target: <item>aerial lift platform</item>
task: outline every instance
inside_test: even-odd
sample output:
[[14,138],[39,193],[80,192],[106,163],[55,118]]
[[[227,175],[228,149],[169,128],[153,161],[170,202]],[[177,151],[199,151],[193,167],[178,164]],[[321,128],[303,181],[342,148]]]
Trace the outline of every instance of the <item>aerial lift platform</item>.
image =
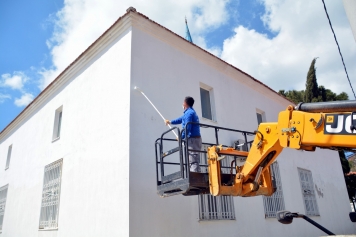
[[[210,194],[209,181],[208,165],[204,162],[204,158],[200,164],[201,172],[191,172],[189,169],[189,159],[188,152],[196,152],[200,153],[202,157],[206,157],[207,151],[202,149],[198,151],[189,149],[187,145],[187,139],[182,139],[182,131],[178,127],[174,127],[164,132],[155,142],[156,164],[157,194],[162,197],[166,197],[174,195],[182,194],[186,196],[204,194]],[[235,165],[245,161],[254,138],[256,132],[251,132],[215,126],[206,124],[198,123],[201,128],[210,130],[206,132],[215,136],[214,143],[203,143],[203,146],[220,146],[225,149],[218,154],[225,155],[220,158],[226,161],[221,163],[221,182],[227,185],[231,184],[235,178],[236,174]],[[236,138],[234,144],[221,145],[219,138],[220,132],[228,132],[231,137]],[[172,139],[167,136],[174,130],[178,134],[178,139]],[[191,122],[187,124],[198,124]],[[169,158],[174,156],[174,159]]]

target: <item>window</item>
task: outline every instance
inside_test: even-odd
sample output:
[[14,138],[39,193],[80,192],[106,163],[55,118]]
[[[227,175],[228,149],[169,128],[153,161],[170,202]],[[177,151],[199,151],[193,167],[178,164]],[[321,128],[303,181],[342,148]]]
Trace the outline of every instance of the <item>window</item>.
[[211,120],[216,121],[215,113],[214,108],[213,93],[213,89],[210,87],[201,83],[200,84],[200,93],[201,103],[202,113],[202,117]]
[[63,106],[62,106],[56,110],[55,113],[54,127],[53,131],[53,135],[52,140],[56,140],[60,138],[61,131],[62,117],[63,110]]
[[203,194],[198,196],[199,204],[199,219],[202,220],[234,220],[235,218],[235,212],[233,202],[233,197],[231,196],[216,196],[216,197],[209,194]]
[[61,126],[62,116],[62,111],[60,111],[58,117],[59,115],[58,121],[57,136],[58,137],[60,137]]
[[63,159],[59,160],[46,166],[45,166],[43,187],[42,198],[41,210],[40,217],[39,229],[54,229],[58,227],[58,219],[60,198],[60,194],[61,180]]
[[[213,196],[209,194],[203,194],[198,196],[199,214],[199,220],[235,220],[235,212],[233,198],[232,196]],[[228,157],[220,161],[222,167],[229,167],[232,157]],[[201,153],[200,162],[201,165],[207,165],[207,156],[205,153]],[[222,168],[222,173],[230,173],[230,168]],[[207,173],[207,167],[201,167],[201,172]],[[203,149],[206,150],[207,146],[203,144]]]
[[311,171],[299,168],[298,169],[298,170],[300,181],[302,192],[306,215],[313,216],[320,216],[319,212],[316,200],[316,199],[313,180]]
[[6,202],[8,189],[8,185],[4,185],[6,186],[0,187],[0,234],[2,231],[3,223],[5,211]]
[[12,146],[11,144],[8,148],[7,158],[6,162],[6,166],[5,169],[8,169],[10,164],[11,155],[12,151]]
[[272,174],[272,175],[276,183],[277,190],[275,192],[272,196],[263,196],[263,200],[265,215],[266,218],[275,218],[276,216],[276,212],[283,210],[285,210],[284,198],[282,188],[281,178],[280,175],[279,166],[277,162],[275,162],[270,166]]
[[202,88],[200,88],[201,101],[202,111],[202,117],[212,120],[211,104],[210,99],[210,93],[209,91]]
[[258,126],[261,122],[262,124],[263,119],[262,121],[262,114],[258,113],[256,113],[257,116]]
[[259,123],[265,122],[265,114],[262,110],[256,109],[257,122],[259,126],[261,124]]

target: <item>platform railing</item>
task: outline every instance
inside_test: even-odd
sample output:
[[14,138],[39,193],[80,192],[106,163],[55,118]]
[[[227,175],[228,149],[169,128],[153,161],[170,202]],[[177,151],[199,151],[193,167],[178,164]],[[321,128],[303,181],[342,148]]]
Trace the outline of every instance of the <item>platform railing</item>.
[[[224,147],[232,147],[232,146],[221,144],[219,142],[219,131],[226,131],[236,133],[242,135],[244,141],[243,145],[249,150],[253,141],[253,139],[249,141],[247,137],[256,135],[255,133],[246,131],[222,127],[206,124],[189,122],[183,130],[176,127],[174,127],[164,132],[155,142],[156,164],[156,172],[157,186],[167,183],[171,182],[178,179],[189,179],[190,177],[189,152],[207,153],[206,150],[197,150],[189,149],[187,145],[188,143],[187,136],[183,140],[182,137],[183,132],[187,134],[187,125],[199,125],[203,129],[214,129],[215,139],[215,143],[211,143],[203,142],[202,145],[207,146],[221,145]],[[170,174],[166,174],[165,169],[165,165],[174,166],[179,166],[179,171]],[[169,142],[176,142],[178,143],[176,147],[170,150],[164,151],[165,146],[164,144]],[[169,162],[163,160],[173,154],[178,153],[178,162]],[[178,139],[173,139],[167,138],[167,134],[174,130],[177,131]],[[208,164],[200,164],[200,167],[208,167]],[[221,168],[231,168],[231,166],[221,166]]]

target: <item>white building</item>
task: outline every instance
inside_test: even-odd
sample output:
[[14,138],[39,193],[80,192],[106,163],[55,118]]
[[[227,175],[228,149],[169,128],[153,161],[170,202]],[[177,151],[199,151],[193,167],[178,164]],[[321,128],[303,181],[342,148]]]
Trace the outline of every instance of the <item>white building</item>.
[[[277,121],[278,113],[291,103],[254,78],[205,51],[132,9],[123,16],[70,65],[29,105],[0,133],[0,227],[3,237],[133,236],[319,236],[324,234],[303,220],[297,219],[290,225],[282,225],[272,217],[277,204],[287,210],[309,214],[312,219],[338,234],[356,233],[355,225],[349,219],[350,206],[337,152],[325,150],[310,152],[284,150],[278,159],[278,166],[274,166],[280,179],[278,183],[281,188],[275,197],[267,199],[261,196],[249,198],[216,198],[213,206],[207,203],[209,197],[185,196],[179,195],[161,199],[157,194],[154,142],[166,129],[162,120],[141,94],[133,90],[134,85],[140,87],[168,119],[173,119],[182,113],[181,104],[184,96],[191,95],[196,99],[195,108],[202,123],[251,131],[257,128],[258,118],[267,121]],[[202,118],[201,87],[204,94],[209,95],[211,104],[203,104],[212,110],[211,119]],[[203,141],[215,140],[211,134],[202,129]],[[225,136],[224,141],[231,142],[236,138]],[[225,215],[221,215],[223,203],[227,207]],[[310,191],[310,195],[302,195],[306,188]],[[304,177],[313,178],[309,182]],[[212,212],[216,205],[216,213]],[[209,218],[221,220],[205,220]]]
[[344,8],[350,24],[352,32],[356,41],[356,1],[350,0],[343,0],[343,2]]

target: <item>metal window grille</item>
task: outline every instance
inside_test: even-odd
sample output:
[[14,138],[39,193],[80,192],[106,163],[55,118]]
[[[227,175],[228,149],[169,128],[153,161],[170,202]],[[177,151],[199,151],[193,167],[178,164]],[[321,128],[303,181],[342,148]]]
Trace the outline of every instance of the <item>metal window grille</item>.
[[0,232],[1,232],[3,227],[3,223],[5,211],[6,202],[8,189],[8,185],[4,185],[6,186],[0,187]]
[[[199,213],[199,220],[235,220],[235,212],[233,198],[232,196],[213,196],[209,194],[198,195]],[[232,157],[228,157],[220,161],[222,166],[230,167],[229,161],[231,162]],[[200,164],[205,165],[207,164],[207,156],[205,153],[201,153]],[[222,168],[222,173],[230,173],[230,168]],[[207,173],[207,167],[201,167],[201,172]],[[206,150],[207,146],[203,146],[203,149]]]
[[6,165],[5,169],[8,169],[10,164],[11,155],[12,151],[12,146],[11,144],[8,148],[8,152],[7,156]]
[[298,168],[298,170],[301,186],[304,204],[306,212],[306,215],[313,216],[320,216],[319,211],[316,199],[313,180],[311,171]]
[[202,88],[200,88],[201,103],[202,111],[202,117],[212,120],[212,113],[211,104],[210,91]]
[[41,209],[39,227],[41,229],[49,229],[58,227],[58,216],[59,212],[60,196],[61,180],[63,159],[61,159],[46,166],[45,165],[43,188]]
[[[231,167],[231,161],[235,158],[232,156],[224,156],[227,158],[225,158],[220,161],[221,167],[227,167],[225,168],[221,168],[221,172],[226,174],[230,174],[230,168],[228,167]],[[207,160],[207,154],[205,153],[200,153],[200,164],[202,165],[206,165],[201,167],[201,172],[204,173],[208,173]],[[202,145],[202,150],[206,151],[209,146],[207,145]]]
[[215,197],[209,194],[198,195],[199,205],[199,219],[202,220],[234,220],[235,218],[235,212],[234,208],[233,199],[231,196],[219,196]]
[[269,196],[263,196],[263,200],[265,216],[267,218],[275,218],[278,211],[285,210],[285,206],[281,179],[278,162],[274,162],[270,167],[271,167],[271,171],[274,178],[276,182],[277,189],[273,195],[268,197]]

